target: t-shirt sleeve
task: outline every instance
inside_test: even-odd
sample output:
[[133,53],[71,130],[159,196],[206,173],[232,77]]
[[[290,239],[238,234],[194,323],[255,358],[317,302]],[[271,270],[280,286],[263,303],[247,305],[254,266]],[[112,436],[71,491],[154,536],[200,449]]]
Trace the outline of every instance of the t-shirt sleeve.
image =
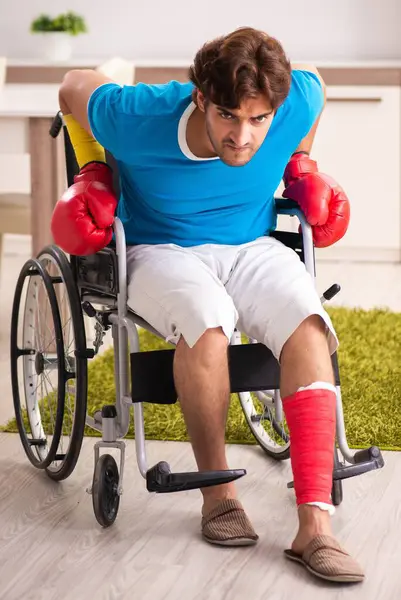
[[303,70],[293,70],[292,75],[292,85],[293,89],[291,94],[295,109],[300,121],[300,132],[303,139],[309,132],[323,108],[324,102],[324,92],[320,80],[316,74],[312,72]]
[[140,116],[141,92],[137,86],[121,86],[115,83],[106,83],[95,89],[89,99],[87,107],[88,120],[94,138],[118,160],[128,162],[134,155],[136,147],[136,132],[139,125]]

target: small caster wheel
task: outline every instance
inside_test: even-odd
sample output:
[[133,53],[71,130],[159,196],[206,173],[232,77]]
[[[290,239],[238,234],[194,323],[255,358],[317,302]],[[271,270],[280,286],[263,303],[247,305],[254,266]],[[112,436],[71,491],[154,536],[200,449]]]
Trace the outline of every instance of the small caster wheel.
[[96,464],[93,478],[92,493],[93,509],[97,520],[101,526],[108,527],[112,525],[116,519],[119,507],[120,497],[118,491],[119,477],[118,468],[115,460],[109,453],[101,455]]

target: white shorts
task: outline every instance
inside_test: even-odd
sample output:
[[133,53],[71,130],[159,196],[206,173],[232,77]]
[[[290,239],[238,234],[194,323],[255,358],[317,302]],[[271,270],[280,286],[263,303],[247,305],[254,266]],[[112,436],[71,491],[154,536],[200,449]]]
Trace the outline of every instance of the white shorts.
[[319,314],[325,322],[330,354],[337,350],[338,342],[330,317],[323,308],[313,280],[296,253],[273,237],[262,237],[252,242],[237,246],[226,246],[210,244],[186,248],[171,244],[130,246],[127,251],[128,291],[128,306],[158,331],[168,341],[175,344],[182,335],[191,348],[207,329],[221,327],[229,340],[236,329],[267,346],[278,360],[283,346],[304,319],[313,314]]

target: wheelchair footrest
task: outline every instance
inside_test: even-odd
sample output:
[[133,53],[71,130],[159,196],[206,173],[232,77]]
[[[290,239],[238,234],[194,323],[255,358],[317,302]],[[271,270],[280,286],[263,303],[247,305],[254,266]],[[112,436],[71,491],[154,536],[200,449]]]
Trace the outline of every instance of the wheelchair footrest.
[[340,480],[349,478],[355,476],[377,469],[384,467],[384,461],[380,449],[373,445],[372,447],[357,451],[354,455],[355,463],[350,465],[342,466],[334,470],[333,475],[333,480]]
[[172,473],[170,467],[167,462],[161,461],[147,471],[146,476],[146,485],[149,492],[165,493],[189,490],[218,485],[230,482],[240,478],[246,474],[246,470],[242,469],[230,470],[177,473]]
[[[335,481],[349,478],[374,470],[384,467],[384,461],[380,449],[373,445],[372,447],[360,450],[354,453],[354,457],[355,463],[338,467],[333,472],[333,480]],[[287,484],[287,488],[294,488],[294,482],[292,481]]]

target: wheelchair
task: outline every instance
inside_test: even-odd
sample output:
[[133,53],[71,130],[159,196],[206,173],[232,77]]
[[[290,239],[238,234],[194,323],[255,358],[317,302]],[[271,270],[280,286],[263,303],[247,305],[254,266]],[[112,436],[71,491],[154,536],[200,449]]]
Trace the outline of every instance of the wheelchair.
[[[147,464],[143,409],[145,403],[175,404],[177,397],[173,375],[174,348],[141,352],[138,331],[143,328],[161,338],[160,334],[138,315],[129,310],[126,302],[127,292],[126,243],[121,221],[116,216],[114,224],[114,241],[93,256],[68,256],[56,245],[49,245],[24,264],[17,280],[12,310],[10,350],[12,388],[16,422],[23,449],[33,466],[44,471],[52,480],[61,481],[72,475],[78,460],[86,427],[93,429],[100,438],[94,444],[94,472],[91,486],[87,490],[92,496],[93,511],[99,524],[104,527],[112,525],[117,517],[123,486],[125,443],[123,439],[129,431],[131,412],[133,408],[137,466],[149,492],[168,493],[201,488],[233,481],[245,475],[245,469],[203,472],[173,472],[167,462],[161,461],[149,468]],[[257,443],[267,456],[276,460],[289,459],[290,442],[279,391],[280,372],[278,363],[268,348],[255,340],[246,338],[236,329],[228,347],[228,358],[231,394],[238,394],[245,419]],[[351,452],[346,439],[337,354],[332,357],[337,393],[332,502],[338,506],[343,500],[342,480],[382,467],[384,463],[380,449],[375,446]],[[105,335],[110,329],[112,334],[114,354],[115,403],[103,406],[92,415],[87,414],[88,362],[98,354]],[[311,275],[315,278],[315,262],[312,232],[296,202],[276,198],[277,213],[298,217],[302,232],[273,231],[273,235],[296,252]],[[49,133],[54,139],[63,130],[68,185],[72,184],[78,169],[68,132],[58,112]],[[87,347],[85,322],[88,318],[94,325],[95,337],[92,348]],[[112,155],[107,152],[107,161],[113,169],[115,191],[119,190],[118,166]],[[341,288],[335,283],[321,297],[322,302],[331,299]],[[120,457],[119,466],[110,452],[117,448]]]

